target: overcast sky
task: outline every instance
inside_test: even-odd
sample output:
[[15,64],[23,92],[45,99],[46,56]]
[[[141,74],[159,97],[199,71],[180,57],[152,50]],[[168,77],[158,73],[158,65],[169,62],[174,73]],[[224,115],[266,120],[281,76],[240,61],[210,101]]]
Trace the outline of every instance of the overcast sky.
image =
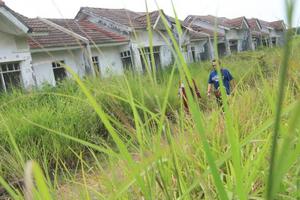
[[[243,16],[260,18],[269,21],[281,19],[285,19],[284,0],[173,0],[178,14],[179,18],[184,19],[188,14],[203,15],[209,14],[231,18]],[[35,16],[51,18],[73,18],[79,10],[79,8],[85,6],[107,8],[126,8],[135,11],[145,11],[145,0],[4,0],[9,7],[22,14],[29,17],[37,17]],[[171,2],[170,0],[157,0],[159,5],[167,14],[171,15],[173,14]],[[296,13],[294,19],[294,25],[300,26],[300,4],[298,0],[298,4],[296,7]],[[153,0],[148,0],[149,6],[149,10],[153,10],[158,9]]]

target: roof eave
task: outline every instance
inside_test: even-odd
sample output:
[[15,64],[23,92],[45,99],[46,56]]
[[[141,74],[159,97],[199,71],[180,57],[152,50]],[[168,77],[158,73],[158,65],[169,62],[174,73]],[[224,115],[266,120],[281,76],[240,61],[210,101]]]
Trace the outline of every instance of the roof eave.
[[26,33],[26,34],[31,32],[32,30],[24,21],[17,16],[16,16],[12,13],[10,8],[5,5],[2,5],[0,8],[0,13],[1,13],[17,27],[23,32]]

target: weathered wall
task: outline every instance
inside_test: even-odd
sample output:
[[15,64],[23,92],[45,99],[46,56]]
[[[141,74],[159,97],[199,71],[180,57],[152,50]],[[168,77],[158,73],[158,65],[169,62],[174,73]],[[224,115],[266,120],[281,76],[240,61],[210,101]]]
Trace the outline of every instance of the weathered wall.
[[[131,45],[133,53],[135,64],[137,70],[141,70],[141,65],[142,67],[140,56],[138,49],[144,47],[148,47],[150,46],[149,33],[146,31],[137,31],[135,35],[131,34]],[[167,43],[161,35],[157,31],[153,31],[152,44],[154,46],[159,46],[160,48],[160,58],[162,66],[163,67],[169,66],[172,62],[172,53],[170,48]],[[166,39],[167,37],[167,33],[163,32],[161,33],[165,35]]]
[[209,50],[210,49],[205,49],[205,44],[208,44],[208,40],[198,40],[200,41],[195,41],[191,42],[191,47],[194,47],[195,49],[196,58],[195,62],[197,62],[201,61],[202,57],[201,59],[201,54],[206,54],[208,60],[211,56]]
[[[25,36],[17,36],[10,34],[2,32],[0,32],[0,63],[15,62],[19,62],[21,70],[23,85],[25,88],[29,88],[34,85],[34,80],[32,75],[31,60],[31,56],[29,51],[29,47]],[[0,26],[0,30],[4,30],[1,28]]]
[[[55,86],[56,84],[52,67],[52,62],[62,61],[63,60],[67,66],[71,67],[80,77],[86,76],[85,67],[85,60],[81,48],[76,50],[65,50],[50,52],[46,52],[32,53],[32,55],[34,72],[37,82],[38,87],[44,84],[42,83],[47,83]],[[126,47],[113,46],[111,47],[104,47],[92,48],[92,56],[97,56],[99,61],[100,69],[101,76],[106,77],[113,75],[118,75],[123,73],[123,67],[120,55],[121,50],[126,50]],[[70,74],[68,74],[68,77],[70,77]]]
[[[79,48],[78,50],[71,50],[69,51],[65,50],[52,52],[48,52],[32,53],[32,58],[33,62],[32,63],[34,71],[34,73],[37,83],[38,86],[40,86],[44,83],[47,83],[52,85],[55,86],[56,84],[52,67],[52,62],[64,61],[67,66],[71,67],[72,71],[73,69],[81,78],[85,73],[85,66],[83,57],[82,52]],[[69,73],[68,76],[70,77]]]
[[100,72],[102,76],[106,77],[112,75],[119,75],[123,73],[123,66],[120,54],[122,51],[129,50],[129,46],[127,45],[122,46],[108,47],[92,48],[92,55],[94,56],[98,56],[99,58],[100,68]]

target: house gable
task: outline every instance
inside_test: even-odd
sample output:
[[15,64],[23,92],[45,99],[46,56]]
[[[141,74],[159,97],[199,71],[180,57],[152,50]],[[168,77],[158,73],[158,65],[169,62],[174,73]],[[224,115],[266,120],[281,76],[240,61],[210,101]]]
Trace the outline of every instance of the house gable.
[[30,33],[30,28],[17,16],[15,12],[14,12],[3,3],[1,3],[0,6],[0,23],[1,31],[11,34],[16,35],[26,35],[29,31]]
[[124,25],[113,20],[95,13],[94,13],[87,8],[81,8],[75,19],[81,20],[85,20],[86,19],[92,22],[93,23],[102,25],[116,31],[124,34],[128,34],[133,31],[131,27]]

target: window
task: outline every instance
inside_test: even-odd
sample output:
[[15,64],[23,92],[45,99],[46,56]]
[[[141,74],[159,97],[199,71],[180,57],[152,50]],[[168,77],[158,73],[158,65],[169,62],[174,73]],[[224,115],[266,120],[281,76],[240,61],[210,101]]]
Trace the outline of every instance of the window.
[[124,70],[132,70],[133,68],[131,53],[129,50],[127,51],[121,52],[121,58]]
[[20,64],[17,62],[13,62],[15,63],[6,63],[0,64],[0,90],[5,92],[14,88],[19,88],[22,86],[21,81],[21,73]]
[[277,45],[277,38],[273,37],[272,39],[271,37],[272,42],[272,45],[275,46]]
[[98,56],[94,56],[93,58],[92,56],[92,60],[96,75],[100,75],[100,65]]
[[188,48],[187,45],[183,45],[181,46],[182,52],[186,52],[184,53],[188,52]]
[[65,68],[62,66],[66,63],[63,60],[62,61],[54,62],[52,64],[53,71],[56,83],[57,82],[58,82],[66,78],[67,76],[67,74]]
[[[146,47],[142,49],[140,49],[140,56],[142,64],[143,70],[144,71],[146,71],[146,65],[145,60],[151,68],[152,70],[152,65],[153,65],[151,56],[150,51],[150,47]],[[158,46],[154,47],[153,48],[153,54],[156,70],[160,70],[161,66],[160,53],[160,47]]]

